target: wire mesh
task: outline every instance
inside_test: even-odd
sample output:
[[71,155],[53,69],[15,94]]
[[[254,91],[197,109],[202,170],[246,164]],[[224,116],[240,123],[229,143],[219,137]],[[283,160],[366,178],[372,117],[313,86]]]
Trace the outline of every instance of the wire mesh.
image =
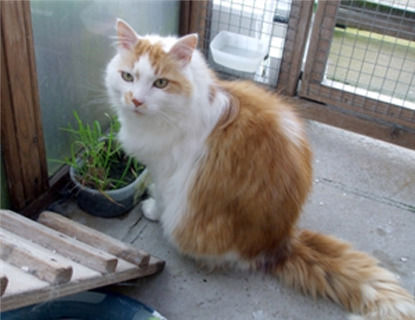
[[[377,100],[380,104],[370,106],[377,112],[387,114],[391,110],[378,107],[387,103],[415,110],[415,3],[408,0],[380,0],[360,1],[342,1],[336,16],[336,25],[331,44],[324,76],[324,83],[343,91],[357,94],[354,103],[361,102],[364,107],[364,100],[360,99],[361,96]],[[402,112],[410,121],[414,121],[414,112]]]
[[[291,0],[214,0],[207,2],[205,10],[206,14],[201,16],[200,19],[206,19],[199,24],[205,28],[199,32],[203,38],[201,42],[205,44],[202,50],[205,55],[210,66],[223,78],[247,78],[271,86],[275,87],[278,81],[278,77],[287,29],[287,24],[291,6]],[[209,46],[213,39],[218,35],[220,31],[228,31],[238,35],[247,36],[258,40],[266,44],[267,51],[255,72],[246,72],[237,70],[225,64],[216,62]]]

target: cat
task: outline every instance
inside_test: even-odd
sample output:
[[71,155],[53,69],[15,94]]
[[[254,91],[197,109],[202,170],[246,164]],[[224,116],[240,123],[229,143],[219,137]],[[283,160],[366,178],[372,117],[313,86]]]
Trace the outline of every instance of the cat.
[[139,36],[127,23],[119,19],[116,25],[118,36],[116,55],[107,66],[105,80],[111,104],[115,109],[121,123],[119,138],[126,152],[146,164],[155,184],[154,197],[144,201],[142,207],[145,216],[152,220],[159,220],[167,239],[183,254],[213,266],[231,266],[270,273],[302,292],[331,299],[353,313],[353,319],[402,320],[415,319],[415,306],[412,296],[399,286],[393,274],[377,265],[377,261],[368,255],[354,250],[350,245],[333,237],[297,228],[296,224],[312,184],[312,154],[305,133],[304,125],[287,100],[249,81],[221,81],[208,67],[202,55],[197,49],[198,35],[192,34],[182,37]]

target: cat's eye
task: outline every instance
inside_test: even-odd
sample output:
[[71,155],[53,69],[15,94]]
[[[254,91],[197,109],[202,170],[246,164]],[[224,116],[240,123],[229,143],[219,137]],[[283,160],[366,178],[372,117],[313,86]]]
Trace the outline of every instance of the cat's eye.
[[155,80],[153,84],[156,88],[162,89],[166,87],[168,85],[169,81],[167,79],[161,78],[156,80]]
[[125,72],[122,71],[121,74],[122,79],[127,82],[133,82],[134,80],[134,79],[133,75],[129,74],[131,73]]

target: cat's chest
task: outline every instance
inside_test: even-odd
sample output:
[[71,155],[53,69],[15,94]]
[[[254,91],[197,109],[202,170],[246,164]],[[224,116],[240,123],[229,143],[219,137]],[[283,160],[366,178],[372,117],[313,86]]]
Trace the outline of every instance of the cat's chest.
[[199,167],[197,157],[184,148],[180,152],[178,149],[174,150],[170,149],[169,153],[164,154],[164,157],[160,157],[156,159],[148,165],[149,170],[155,184],[156,190],[156,195],[157,209],[160,210],[160,221],[162,225],[165,236],[174,244],[175,240],[173,236],[176,229],[182,223],[183,219],[188,211],[188,198],[189,192],[194,184],[195,178]]

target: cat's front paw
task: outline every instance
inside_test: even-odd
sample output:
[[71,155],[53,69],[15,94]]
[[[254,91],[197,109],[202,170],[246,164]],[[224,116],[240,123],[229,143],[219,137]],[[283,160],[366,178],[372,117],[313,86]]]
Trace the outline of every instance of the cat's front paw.
[[160,214],[158,208],[157,210],[157,205],[155,199],[153,198],[148,198],[147,200],[143,201],[141,206],[144,216],[148,219],[152,221],[158,221],[160,218]]

